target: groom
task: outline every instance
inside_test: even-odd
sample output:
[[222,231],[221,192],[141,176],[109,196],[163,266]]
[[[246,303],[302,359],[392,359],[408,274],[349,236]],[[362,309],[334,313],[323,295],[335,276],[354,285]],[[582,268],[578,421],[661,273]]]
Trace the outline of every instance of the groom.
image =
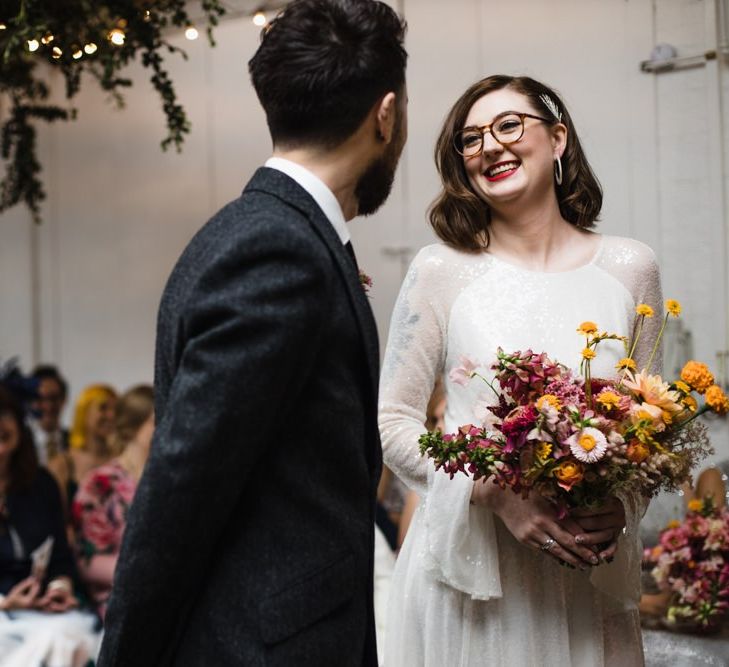
[[175,267],[161,299],[156,354],[156,431],[149,459],[130,512],[107,618],[99,666],[356,666],[377,664],[372,599],[375,492],[382,462],[376,420],[378,349],[375,322],[360,280],[345,221],[374,212],[387,198],[406,135],[404,24],[386,4],[372,0],[296,0],[266,29],[249,69],[273,139],[273,157],[254,174],[241,196],[218,212],[192,240]]

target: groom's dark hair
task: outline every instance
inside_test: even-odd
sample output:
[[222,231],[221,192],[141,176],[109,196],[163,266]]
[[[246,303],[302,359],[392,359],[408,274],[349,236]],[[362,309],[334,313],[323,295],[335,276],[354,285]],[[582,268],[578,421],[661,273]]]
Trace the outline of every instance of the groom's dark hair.
[[261,44],[249,64],[252,82],[266,114],[269,128],[274,144],[290,147],[313,145],[332,148],[340,144],[359,127],[374,104],[388,92],[404,92],[407,54],[403,46],[406,24],[387,4],[375,0],[294,0],[262,31]]

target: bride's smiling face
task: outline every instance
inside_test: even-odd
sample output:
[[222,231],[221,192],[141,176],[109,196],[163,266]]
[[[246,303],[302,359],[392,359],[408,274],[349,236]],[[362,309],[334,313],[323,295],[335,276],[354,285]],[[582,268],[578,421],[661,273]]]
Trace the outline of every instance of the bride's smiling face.
[[[487,128],[483,134],[483,148],[477,154],[463,157],[466,173],[475,193],[491,207],[497,209],[499,205],[522,199],[525,203],[535,197],[554,196],[554,159],[564,151],[566,139],[566,128],[559,123],[553,124],[527,116],[523,118],[524,132],[517,142],[504,144],[499,143]],[[526,96],[507,87],[487,94],[477,100],[468,113],[464,126],[478,128],[493,125],[495,129],[504,112],[524,113],[544,118],[544,114],[535,110]]]

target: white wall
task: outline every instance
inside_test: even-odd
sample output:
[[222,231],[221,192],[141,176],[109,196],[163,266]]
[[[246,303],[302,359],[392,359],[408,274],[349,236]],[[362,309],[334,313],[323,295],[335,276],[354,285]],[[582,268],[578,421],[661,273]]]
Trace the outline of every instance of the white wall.
[[[728,65],[714,62],[702,68],[658,75],[640,73],[639,66],[657,42],[672,42],[683,56],[705,51],[715,45],[715,0],[509,0],[510,24],[493,3],[477,0],[400,0],[409,24],[409,138],[391,199],[374,217],[351,223],[360,264],[374,279],[372,301],[384,346],[391,308],[409,258],[417,248],[433,240],[424,213],[439,188],[431,153],[445,113],[465,87],[478,78],[493,73],[528,74],[557,87],[568,104],[589,157],[606,191],[601,231],[638,237],[655,248],[662,266],[666,295],[682,300],[696,355],[713,364],[716,351],[727,349],[727,299],[725,198],[729,180],[729,135],[720,135],[721,106],[729,110]],[[258,42],[258,29],[244,18],[224,22],[216,31],[217,47],[175,38],[189,52],[190,59],[169,58],[171,73],[194,127],[182,154],[159,151],[164,121],[158,100],[141,67],[130,68],[135,86],[126,94],[127,108],[117,112],[93,85],[85,85],[76,102],[79,120],[41,130],[44,177],[49,194],[42,227],[34,228],[22,207],[0,216],[0,358],[19,354],[26,369],[38,361],[56,361],[70,377],[74,394],[91,381],[106,380],[121,388],[151,379],[156,308],[167,275],[188,239],[218,207],[236,196],[257,166],[270,154],[270,144],[263,116],[248,79],[246,65]]]

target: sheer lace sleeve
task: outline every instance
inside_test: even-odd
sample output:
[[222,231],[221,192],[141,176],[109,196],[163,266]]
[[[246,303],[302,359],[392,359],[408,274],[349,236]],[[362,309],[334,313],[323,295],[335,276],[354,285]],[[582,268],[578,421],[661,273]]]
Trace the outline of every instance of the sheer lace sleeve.
[[423,496],[427,488],[428,461],[419,455],[418,438],[425,430],[426,408],[437,377],[443,370],[445,351],[445,320],[444,307],[437,299],[437,269],[440,261],[429,248],[425,248],[415,258],[404,281],[393,312],[382,372],[379,420],[385,463],[410,487]]
[[[634,356],[639,371],[647,366],[655,340],[661,327],[663,315],[663,301],[659,270],[655,254],[651,248],[640,242],[632,239],[605,236],[603,244],[603,251],[600,258],[599,265],[623,284],[631,295],[635,306],[645,303],[655,311],[653,317],[644,319],[642,330]],[[652,359],[650,371],[654,373],[662,373],[662,355],[660,347]]]
[[[647,246],[635,240],[611,237],[606,240],[606,249],[603,255],[604,267],[624,284],[631,294],[635,305],[645,303],[653,308],[654,314],[651,318],[645,318],[634,356],[638,370],[646,369],[663,320],[663,301],[659,270],[654,252]],[[591,579],[600,590],[628,603],[637,603],[640,598],[640,569],[642,550],[639,534],[639,525],[648,505],[648,499],[638,495],[621,494],[619,497],[625,509],[626,517],[626,526],[614,561],[608,565],[602,565],[593,572]],[[662,351],[659,345],[648,370],[652,373],[662,373]]]
[[424,431],[425,411],[437,376],[443,374],[447,358],[448,326],[452,305],[457,294],[474,277],[474,267],[480,265],[478,258],[470,257],[441,245],[424,248],[414,260],[406,277],[394,310],[383,368],[379,417],[385,463],[421,496],[419,515],[427,535],[422,564],[440,581],[477,599],[490,599],[502,596],[497,541],[491,511],[469,505],[473,482],[470,477],[459,475],[452,479],[434,469],[432,462],[419,454],[418,438]]

